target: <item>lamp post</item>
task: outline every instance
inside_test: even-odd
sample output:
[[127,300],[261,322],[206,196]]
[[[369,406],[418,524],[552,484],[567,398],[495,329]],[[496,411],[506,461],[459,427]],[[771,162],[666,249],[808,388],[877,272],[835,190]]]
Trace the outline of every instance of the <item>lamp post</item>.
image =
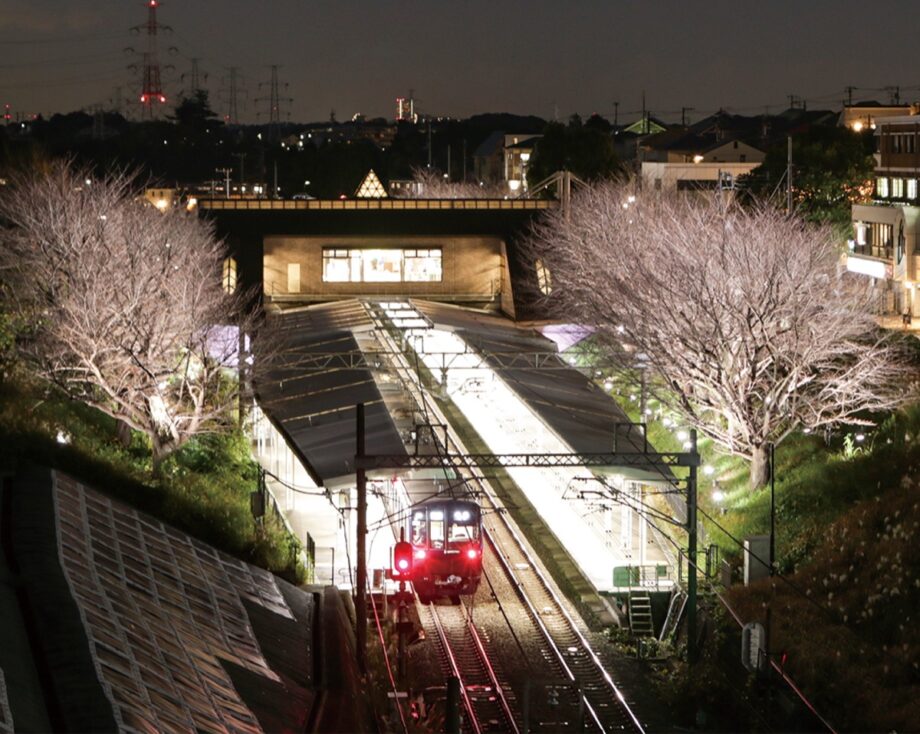
[[527,166],[531,155],[529,152],[525,151],[520,154],[521,164],[521,186],[523,193],[527,193],[528,187],[526,173]]

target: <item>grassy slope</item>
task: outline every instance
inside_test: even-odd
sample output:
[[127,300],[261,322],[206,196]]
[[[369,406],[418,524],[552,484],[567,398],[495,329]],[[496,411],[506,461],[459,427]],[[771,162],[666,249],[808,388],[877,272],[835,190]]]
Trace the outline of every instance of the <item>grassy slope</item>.
[[[795,435],[777,448],[776,515],[778,567],[792,583],[764,581],[750,587],[735,586],[728,592],[728,600],[745,621],[765,621],[766,602],[773,600],[774,650],[786,653],[786,669],[830,721],[845,731],[916,730],[920,720],[920,519],[920,407],[915,406],[887,418],[858,445],[851,436],[834,436],[829,445],[816,436]],[[704,463],[716,468],[712,476],[700,475],[700,505],[721,527],[702,517],[708,542],[717,543],[734,566],[741,563],[740,550],[735,539],[769,532],[769,490],[749,491],[746,462],[720,453],[706,440],[700,446]],[[752,688],[719,674],[718,655],[709,668],[705,687],[691,686],[683,691],[686,695],[722,701],[713,708],[734,709],[731,715],[747,717],[750,726],[765,718],[750,706]],[[662,450],[680,450],[675,430],[654,419],[649,428],[650,441]],[[731,633],[735,624],[726,614],[717,614],[718,621]],[[637,405],[627,399],[619,398],[634,419],[638,418]],[[726,494],[721,503],[712,499],[714,481]],[[745,705],[726,706],[726,697],[747,697]],[[675,540],[685,546],[685,533],[671,531]]]
[[[65,471],[101,491],[237,557],[273,571],[296,583],[303,579],[303,570],[296,561],[296,543],[277,522],[268,518],[264,528],[257,527],[250,512],[249,494],[258,487],[258,469],[250,454],[247,440],[239,432],[226,436],[207,435],[194,440],[164,463],[161,479],[152,478],[149,450],[137,433],[131,446],[125,449],[116,439],[114,421],[96,410],[65,399],[38,384],[17,380],[0,383],[0,467],[12,469],[21,461],[30,461]],[[57,439],[60,435],[70,442],[62,445]]]

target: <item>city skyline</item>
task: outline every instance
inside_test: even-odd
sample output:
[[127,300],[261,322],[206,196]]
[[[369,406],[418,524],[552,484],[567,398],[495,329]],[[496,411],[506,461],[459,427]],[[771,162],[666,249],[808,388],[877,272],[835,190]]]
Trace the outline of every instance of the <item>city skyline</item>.
[[[158,38],[163,75],[168,111],[188,82],[195,58],[215,111],[226,111],[228,67],[240,68],[240,119],[245,122],[268,122],[267,106],[254,100],[269,96],[270,65],[277,63],[292,122],[327,119],[333,109],[341,121],[356,113],[393,118],[396,98],[414,89],[418,112],[462,118],[478,112],[508,112],[563,119],[574,113],[634,119],[642,108],[667,119],[680,119],[682,106],[694,120],[721,108],[748,114],[785,109],[793,94],[812,107],[840,107],[850,85],[854,101],[865,99],[912,101],[920,88],[909,75],[910,23],[891,23],[892,18],[909,16],[912,6],[903,0],[889,0],[860,13],[853,2],[822,0],[804,5],[785,1],[763,4],[716,1],[702,7],[666,0],[650,5],[583,1],[574,6],[537,0],[489,4],[476,0],[459,5],[408,0],[387,4],[367,1],[302,3],[277,0],[257,14],[243,0],[204,0],[190,7],[163,0],[158,20],[175,31]],[[16,114],[51,113],[113,105],[118,86],[125,102],[138,99],[141,74],[126,67],[140,62],[147,38],[128,29],[146,23],[145,3],[104,0],[88,5],[68,5],[55,0],[12,0],[0,23],[0,48],[4,53],[0,98]]]

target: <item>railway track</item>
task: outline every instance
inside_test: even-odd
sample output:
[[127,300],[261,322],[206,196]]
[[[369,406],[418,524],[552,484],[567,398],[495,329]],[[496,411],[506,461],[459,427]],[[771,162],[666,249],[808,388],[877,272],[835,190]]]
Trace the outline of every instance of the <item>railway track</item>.
[[[484,560],[495,559],[485,571],[498,605],[522,604],[531,623],[530,630],[515,629],[518,638],[528,634],[539,649],[540,689],[531,691],[528,716],[519,708],[517,696],[498,681],[487,649],[464,607],[421,606],[439,637],[447,669],[461,680],[461,696],[467,715],[468,732],[519,731],[518,723],[526,718],[536,721],[554,721],[558,731],[637,732],[644,734],[643,726],[582,632],[552,583],[509,518],[485,476],[475,467],[469,467],[468,476],[480,486],[484,512],[483,531],[490,550]],[[442,425],[448,426],[447,443],[442,449],[466,454],[470,453],[434,400],[430,398],[408,359],[400,353],[401,364],[394,365],[422,411]],[[379,332],[394,354],[403,351],[385,327]],[[565,721],[548,717],[546,707],[569,712]],[[513,597],[503,599],[494,590],[502,584]],[[376,315],[382,328],[387,318],[378,310]],[[504,579],[499,584],[495,571]],[[523,729],[538,730],[526,725]]]
[[[545,645],[541,655],[547,666],[544,676],[560,708],[565,707],[570,713],[569,725],[572,730],[607,732],[621,731],[644,732],[642,725],[548,580],[503,514],[490,513],[484,524],[484,532],[494,558],[525,608],[532,623]],[[539,718],[540,708],[535,705],[533,713]],[[554,673],[558,681],[554,686],[550,672]],[[509,603],[498,598],[499,605]]]
[[443,662],[447,672],[459,678],[461,701],[464,713],[462,730],[475,734],[485,734],[493,732],[510,732],[518,734],[519,729],[506,686],[499,679],[479,634],[464,605],[441,606],[433,603],[420,606],[424,611],[420,618],[428,620],[440,643]]

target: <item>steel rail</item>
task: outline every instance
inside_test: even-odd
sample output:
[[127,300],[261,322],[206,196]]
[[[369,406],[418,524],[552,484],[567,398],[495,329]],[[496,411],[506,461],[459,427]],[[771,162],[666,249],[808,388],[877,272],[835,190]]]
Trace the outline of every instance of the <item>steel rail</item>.
[[[541,585],[556,605],[566,623],[599,672],[637,732],[644,734],[645,730],[589,643],[584,637],[534,560],[525,543],[504,513],[497,512],[502,524],[513,540],[519,551],[523,554]],[[451,455],[456,458],[467,458],[490,455],[476,455],[467,453],[462,441],[435,402],[428,398],[427,392],[409,363],[405,353],[394,354],[394,362],[402,362],[396,368],[409,376],[403,379],[419,406],[435,414],[439,422],[449,427],[449,440],[463,453]],[[536,610],[524,591],[522,582],[508,565],[490,534],[489,540],[501,565],[526,606],[533,621],[569,679],[577,684],[577,679]],[[456,463],[455,468],[466,470],[476,479],[492,506],[497,509],[501,506],[477,463]],[[586,709],[600,731],[607,731],[583,690],[580,695]],[[396,346],[392,337],[385,328],[380,330],[392,348]],[[444,467],[444,456],[433,455],[431,458],[439,462],[437,466]],[[642,453],[644,460],[648,464],[649,454]],[[450,448],[445,446],[445,453]]]
[[475,645],[481,661],[491,681],[495,693],[513,734],[520,734],[516,719],[500,682],[473,620],[465,605],[461,605],[471,637]]
[[482,729],[471,700],[470,700],[466,686],[453,650],[434,605],[429,605],[430,614],[437,632],[453,675],[458,679],[461,697],[468,714],[468,721],[476,734],[482,734]]

